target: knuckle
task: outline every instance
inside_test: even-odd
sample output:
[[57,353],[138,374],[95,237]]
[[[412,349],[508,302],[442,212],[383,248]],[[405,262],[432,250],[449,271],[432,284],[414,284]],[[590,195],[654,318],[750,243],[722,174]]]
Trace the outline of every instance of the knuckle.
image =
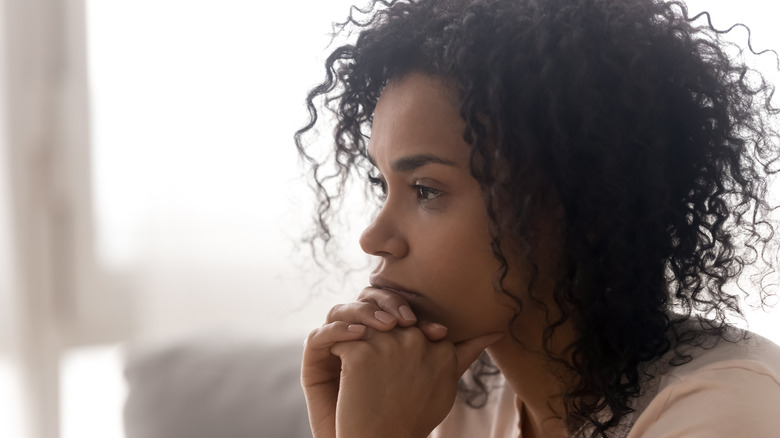
[[320,333],[321,329],[322,328],[318,327],[309,332],[307,336],[304,340],[304,348],[310,346]]
[[339,304],[335,305],[329,310],[326,318],[327,322],[332,322],[338,320],[340,315],[342,314],[344,309],[346,305],[344,304]]
[[373,303],[357,302],[334,305],[327,314],[327,322],[330,323],[340,321],[356,323],[354,322],[363,322],[378,309]]
[[403,344],[408,345],[412,345],[420,343],[421,341],[425,339],[424,335],[418,327],[412,326],[404,329],[400,331],[400,340]]
[[371,297],[374,290],[375,289],[371,287],[367,287],[363,289],[362,290],[358,296],[358,301],[364,302],[368,302],[373,301]]
[[386,308],[397,307],[407,302],[398,295],[386,290],[370,287],[363,289],[363,290],[359,296],[360,301],[373,304],[381,308],[388,309]]
[[395,293],[384,291],[379,302],[383,305],[388,306],[397,307],[403,304],[406,304],[406,300],[405,300]]

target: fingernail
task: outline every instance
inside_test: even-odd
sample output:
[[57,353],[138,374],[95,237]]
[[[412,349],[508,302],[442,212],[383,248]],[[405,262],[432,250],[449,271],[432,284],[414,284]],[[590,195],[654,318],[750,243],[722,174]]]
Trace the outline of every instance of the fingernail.
[[430,323],[430,326],[438,330],[442,330],[445,332],[449,331],[448,330],[447,327],[441,324],[435,323]]
[[347,329],[347,331],[351,332],[360,333],[364,332],[366,328],[366,326],[361,324],[350,324]]
[[403,305],[399,307],[399,311],[402,317],[407,320],[412,321],[416,321],[417,319],[410,307],[406,305]]
[[379,310],[374,313],[375,318],[385,324],[390,324],[394,322],[395,318],[390,314],[386,312]]

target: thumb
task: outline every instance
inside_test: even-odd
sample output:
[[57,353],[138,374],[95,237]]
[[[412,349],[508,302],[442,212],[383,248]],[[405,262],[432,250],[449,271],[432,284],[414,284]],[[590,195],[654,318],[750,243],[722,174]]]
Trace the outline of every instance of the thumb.
[[462,376],[469,367],[479,356],[484,349],[503,338],[504,333],[499,332],[495,332],[484,335],[468,339],[459,343],[455,344],[455,351],[457,363],[457,370],[458,376]]
[[448,332],[447,327],[440,324],[426,321],[422,321],[417,324],[418,328],[422,331],[424,335],[429,341],[434,342],[441,340],[445,338]]

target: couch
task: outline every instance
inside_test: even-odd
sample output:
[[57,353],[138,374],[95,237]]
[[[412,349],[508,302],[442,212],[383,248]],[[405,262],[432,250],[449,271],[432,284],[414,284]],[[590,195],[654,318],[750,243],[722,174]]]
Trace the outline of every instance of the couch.
[[127,356],[125,371],[128,393],[124,413],[126,438],[311,438],[306,410],[299,379],[302,342],[278,344],[245,337],[215,336],[200,336],[164,345],[131,349]]

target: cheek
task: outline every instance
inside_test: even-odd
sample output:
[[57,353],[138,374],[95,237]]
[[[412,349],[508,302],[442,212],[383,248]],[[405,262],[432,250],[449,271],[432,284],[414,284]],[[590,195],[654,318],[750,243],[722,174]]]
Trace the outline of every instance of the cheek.
[[435,244],[426,250],[431,252],[428,259],[433,264],[432,268],[437,272],[454,277],[474,278],[476,280],[485,280],[489,283],[500,264],[491,252],[490,237],[486,230],[480,230],[476,231],[472,228],[458,227],[452,227],[456,229],[441,228],[436,231]]
[[420,235],[420,242],[426,242],[423,246],[417,248],[422,252],[419,261],[427,265],[428,272],[444,282],[459,284],[468,283],[473,287],[476,282],[486,282],[490,284],[492,275],[500,265],[492,254],[490,247],[491,240],[488,230],[487,219],[461,208],[446,215],[446,220],[441,220],[427,228],[426,236]]
[[467,234],[460,234],[461,238],[451,238],[452,234],[446,234],[447,230],[439,228],[434,236],[439,237],[425,248],[424,261],[429,275],[427,281],[431,294],[432,308],[427,310],[431,318],[449,327],[451,340],[459,340],[497,330],[504,330],[514,313],[502,303],[500,296],[493,289],[493,280],[500,264],[491,253],[489,237],[485,234],[482,238],[476,238],[475,233]]

